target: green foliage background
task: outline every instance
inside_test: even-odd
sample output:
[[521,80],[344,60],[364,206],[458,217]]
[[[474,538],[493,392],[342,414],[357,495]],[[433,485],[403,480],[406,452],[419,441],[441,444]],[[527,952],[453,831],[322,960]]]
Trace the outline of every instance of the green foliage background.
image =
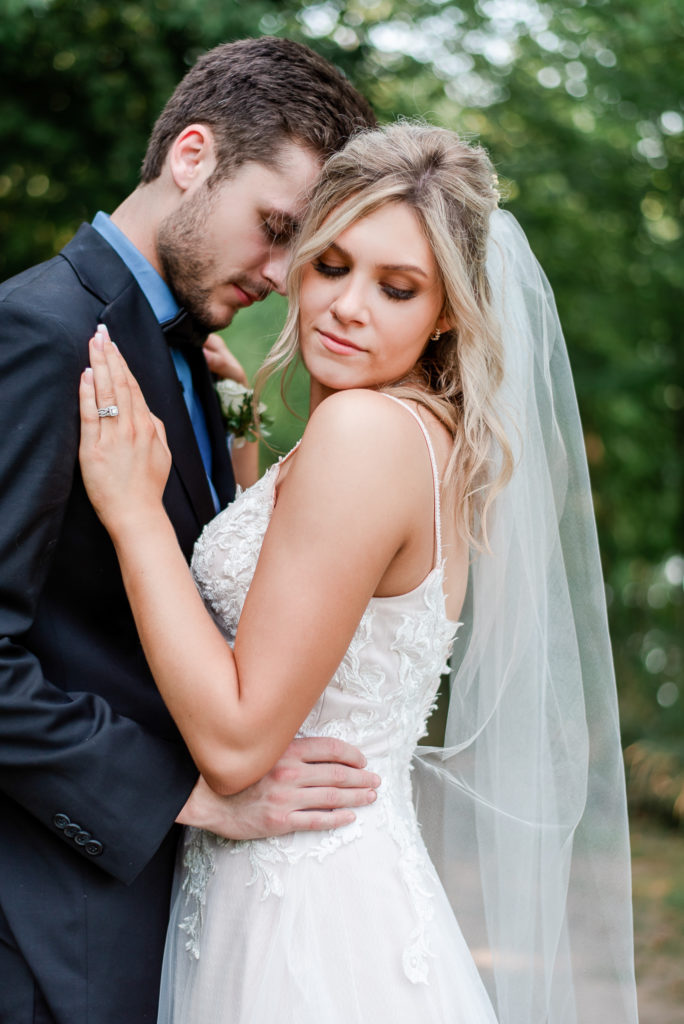
[[[571,354],[583,419],[604,562],[628,763],[655,803],[682,818],[684,703],[681,642],[683,597],[682,450],[684,435],[682,252],[684,121],[684,0],[461,0],[328,0],[315,4],[286,0],[2,0],[0,6],[0,274],[3,278],[55,252],[96,209],[111,210],[135,185],[148,131],[175,83],[200,52],[221,41],[257,34],[280,34],[303,40],[337,64],[373,102],[382,121],[399,115],[420,116],[480,138],[495,160],[510,208],[521,221],[553,285]],[[228,334],[230,343],[252,372],[278,329],[284,303],[275,298],[240,315]],[[275,441],[285,449],[302,427],[279,409]],[[307,383],[300,375],[293,386],[292,405],[304,413]]]

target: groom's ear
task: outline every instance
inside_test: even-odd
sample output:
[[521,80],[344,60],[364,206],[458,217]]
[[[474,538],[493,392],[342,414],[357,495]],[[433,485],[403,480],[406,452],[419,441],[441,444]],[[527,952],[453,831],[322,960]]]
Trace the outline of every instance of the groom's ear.
[[216,157],[214,136],[209,127],[202,124],[192,124],[183,129],[171,145],[168,155],[168,165],[173,181],[182,192],[193,190],[205,182],[216,167]]

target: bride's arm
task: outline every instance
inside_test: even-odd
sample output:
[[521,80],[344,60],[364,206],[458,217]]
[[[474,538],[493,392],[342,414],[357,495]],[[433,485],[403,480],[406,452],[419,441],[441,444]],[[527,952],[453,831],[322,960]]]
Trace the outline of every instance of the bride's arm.
[[[369,392],[350,392],[325,400],[311,419],[302,444],[282,485],[240,621],[234,657],[198,594],[160,500],[170,463],[141,395],[112,346],[106,342],[104,352],[92,350],[98,401],[90,377],[82,383],[84,478],[95,507],[112,537],[147,660],[160,690],[202,774],[218,793],[238,792],[265,774],[281,755],[340,662],[364,610],[388,564],[408,538],[415,506],[404,478],[407,450],[424,455],[414,443],[403,444],[404,417],[393,415],[393,404]],[[99,421],[96,405],[116,403],[120,408],[119,421]]]

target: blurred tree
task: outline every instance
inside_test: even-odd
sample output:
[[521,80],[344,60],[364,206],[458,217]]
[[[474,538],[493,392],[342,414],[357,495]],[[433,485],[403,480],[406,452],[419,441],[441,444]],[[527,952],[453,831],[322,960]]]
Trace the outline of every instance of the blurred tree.
[[4,15],[0,21],[0,137],[3,155],[0,168],[0,232],[4,240],[0,254],[0,276],[4,277],[60,248],[83,219],[89,219],[97,208],[112,209],[135,184],[150,127],[176,83],[200,53],[221,40],[259,33],[259,17],[274,4],[255,1],[226,5],[217,0],[142,0],[125,3],[97,0],[4,0]]
[[[626,739],[647,735],[675,739],[684,735],[684,691],[681,644],[683,593],[682,457],[684,405],[681,295],[684,127],[684,0],[461,0],[321,0],[231,0],[4,0],[0,31],[0,269],[3,277],[57,251],[81,221],[99,208],[110,210],[134,184],[149,128],[176,81],[201,51],[223,40],[264,33],[287,35],[309,43],[342,68],[375,105],[381,118],[420,116],[479,137],[493,155],[510,208],[521,221],[553,285],[570,350],[585,429],[607,582]],[[274,300],[240,315],[229,336],[251,369],[276,329],[283,307]],[[301,427],[281,419],[279,440],[289,444]],[[306,411],[305,380],[298,378],[293,397],[298,410]]]

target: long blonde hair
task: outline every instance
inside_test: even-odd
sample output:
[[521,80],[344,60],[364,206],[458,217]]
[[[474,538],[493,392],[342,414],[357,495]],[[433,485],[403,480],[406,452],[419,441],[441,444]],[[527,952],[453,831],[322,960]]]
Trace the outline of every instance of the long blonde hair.
[[512,455],[493,402],[504,371],[498,322],[492,311],[485,267],[489,217],[498,204],[495,172],[484,149],[461,140],[454,132],[420,123],[402,122],[358,134],[327,162],[310,201],[288,274],[289,313],[282,332],[259,371],[257,389],[268,376],[293,364],[299,353],[299,296],[304,265],[321,255],[348,226],[390,202],[403,202],[414,210],[434,254],[445,296],[444,315],[453,326],[436,340],[426,338],[426,347],[410,379],[388,383],[382,389],[424,404],[448,428],[454,442],[444,476],[445,491],[451,498],[464,537],[477,548],[487,544],[486,519],[491,500],[512,474]]

